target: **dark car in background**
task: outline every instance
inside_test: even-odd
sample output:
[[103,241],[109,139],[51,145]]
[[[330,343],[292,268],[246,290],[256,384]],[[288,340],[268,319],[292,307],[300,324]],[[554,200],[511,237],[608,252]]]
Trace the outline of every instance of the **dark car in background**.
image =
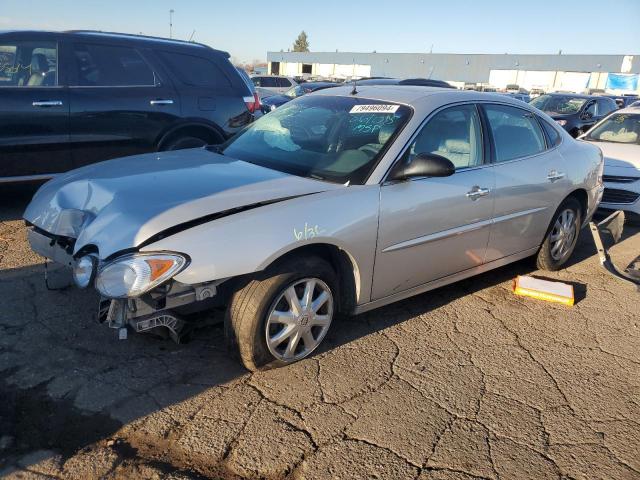
[[262,108],[265,113],[275,109],[284,104],[296,98],[315,91],[341,85],[334,82],[322,81],[315,82],[307,82],[299,84],[291,88],[282,95],[273,95],[268,97],[264,97],[262,101]]
[[610,98],[613,99],[616,103],[619,109],[625,108],[632,105],[636,101],[640,100],[640,97],[633,95],[614,95],[604,94],[599,96]]
[[404,79],[392,78],[385,78],[382,77],[378,78],[371,78],[359,80],[355,80],[357,85],[401,85],[422,86],[446,88],[450,88],[454,89],[455,87],[446,82],[441,80],[420,78],[408,78]]
[[588,130],[599,121],[613,111],[618,109],[616,102],[612,99],[607,97],[564,93],[550,93],[542,95],[531,100],[530,104],[546,113],[575,138]]
[[229,60],[229,54],[197,43],[134,35],[85,31],[52,32],[18,31],[0,33],[0,183],[46,179],[60,172],[107,159],[160,150],[170,150],[222,143],[253,120],[256,109],[256,98]]

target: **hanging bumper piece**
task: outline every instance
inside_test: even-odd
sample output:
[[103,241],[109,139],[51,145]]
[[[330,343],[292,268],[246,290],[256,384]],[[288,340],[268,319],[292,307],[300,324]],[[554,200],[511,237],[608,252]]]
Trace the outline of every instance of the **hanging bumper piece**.
[[619,279],[629,283],[634,286],[637,291],[640,292],[640,257],[637,258],[623,271],[616,267],[603,243],[600,233],[603,232],[609,234],[613,239],[614,244],[620,240],[624,226],[625,216],[623,211],[619,210],[613,213],[598,223],[591,221],[589,225],[592,236],[596,246],[601,265],[611,274]]

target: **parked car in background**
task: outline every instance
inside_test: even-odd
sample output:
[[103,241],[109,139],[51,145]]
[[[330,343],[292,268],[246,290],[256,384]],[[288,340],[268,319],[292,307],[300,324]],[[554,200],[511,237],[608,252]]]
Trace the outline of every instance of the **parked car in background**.
[[574,140],[541,111],[505,96],[438,88],[402,86],[346,86],[322,90],[297,98],[261,118],[221,146],[141,156],[92,165],[54,179],[39,189],[25,213],[32,248],[42,256],[74,266],[74,278],[79,287],[95,286],[103,298],[101,319],[121,332],[168,329],[177,336],[188,312],[226,305],[225,330],[228,342],[248,369],[255,370],[292,363],[310,355],[322,342],[337,314],[361,313],[533,255],[539,268],[559,270],[571,257],[580,229],[589,221],[601,197],[602,154],[596,146]]
[[268,75],[255,75],[251,77],[251,79],[255,86],[278,93],[284,93],[292,87],[298,84],[292,77]]
[[40,180],[71,169],[111,158],[161,150],[173,150],[221,143],[252,121],[256,110],[255,97],[229,60],[228,54],[197,43],[124,34],[81,31],[55,33],[25,31],[0,33],[0,50],[11,53],[11,63],[3,63],[0,75],[0,182]]
[[640,97],[636,96],[628,95],[612,95],[606,94],[602,96],[613,99],[616,103],[619,109],[625,108],[629,106],[636,101],[640,100]]
[[[455,89],[455,88],[445,81],[433,79],[417,78],[397,79],[399,78],[387,78],[381,77],[379,78],[370,78],[356,81],[356,85],[394,85],[417,86],[448,88]],[[353,81],[348,83],[353,84]]]
[[292,100],[308,93],[326,88],[334,87],[338,85],[334,82],[319,81],[317,82],[306,82],[293,87],[283,94],[270,96],[264,99],[263,104],[263,111],[267,113]]
[[628,106],[633,107],[640,107],[640,101],[636,101],[634,102],[630,105]]
[[530,104],[548,114],[560,125],[575,138],[588,130],[600,120],[618,108],[614,100],[606,97],[564,93],[551,93],[542,95],[531,100]]
[[529,103],[531,99],[529,95],[528,94],[520,93],[505,92],[500,94],[505,95],[506,95],[526,103]]
[[603,180],[605,187],[604,193],[600,207],[607,210],[623,210],[633,214],[636,221],[640,219],[640,106],[626,108],[613,113],[596,125],[580,139],[596,144],[603,151],[605,163]]
[[262,106],[260,100],[260,96],[257,91],[257,90],[246,71],[242,68],[236,66],[236,69],[240,75],[247,86],[251,93],[254,98],[254,102],[250,109],[253,113],[256,118],[262,115]]
[[532,88],[529,92],[529,94],[531,98],[532,99],[545,94],[545,91],[542,89],[536,88]]

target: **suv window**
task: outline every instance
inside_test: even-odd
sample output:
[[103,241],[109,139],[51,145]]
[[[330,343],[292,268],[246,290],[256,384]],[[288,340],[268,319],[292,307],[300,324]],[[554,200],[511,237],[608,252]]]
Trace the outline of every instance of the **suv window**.
[[169,68],[178,78],[183,83],[190,86],[203,87],[230,86],[231,84],[229,80],[219,66],[213,61],[207,58],[186,54],[171,52],[160,52],[161,56]]
[[542,152],[546,148],[544,136],[540,126],[534,115],[528,111],[510,106],[498,105],[485,105],[484,108],[489,122],[495,145],[496,162],[502,162],[532,155]]
[[617,109],[617,105],[614,101],[610,101],[607,99],[598,99],[597,112],[598,116],[605,116],[611,112]]
[[0,86],[21,87],[35,87],[54,86],[58,85],[57,74],[58,53],[56,42],[42,41],[20,41],[0,44]]
[[154,73],[142,57],[135,49],[126,47],[91,44],[73,44],[73,55],[77,74],[75,86],[155,86],[155,81]]
[[287,88],[292,86],[292,84],[289,79],[281,77],[280,77],[278,78],[277,79],[277,86],[283,88]]
[[416,155],[422,153],[430,153],[440,155],[448,159],[459,169],[481,165],[483,161],[482,138],[481,124],[477,109],[474,105],[463,105],[449,108],[438,113],[425,125],[409,148],[408,155]]

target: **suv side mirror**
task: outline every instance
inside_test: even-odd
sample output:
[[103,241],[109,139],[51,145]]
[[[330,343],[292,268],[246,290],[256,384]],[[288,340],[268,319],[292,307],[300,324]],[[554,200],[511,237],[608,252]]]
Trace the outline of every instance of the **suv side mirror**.
[[442,156],[435,154],[423,153],[419,153],[408,163],[401,161],[394,167],[390,174],[390,179],[400,181],[415,177],[444,177],[451,176],[455,171],[455,165],[448,159]]

